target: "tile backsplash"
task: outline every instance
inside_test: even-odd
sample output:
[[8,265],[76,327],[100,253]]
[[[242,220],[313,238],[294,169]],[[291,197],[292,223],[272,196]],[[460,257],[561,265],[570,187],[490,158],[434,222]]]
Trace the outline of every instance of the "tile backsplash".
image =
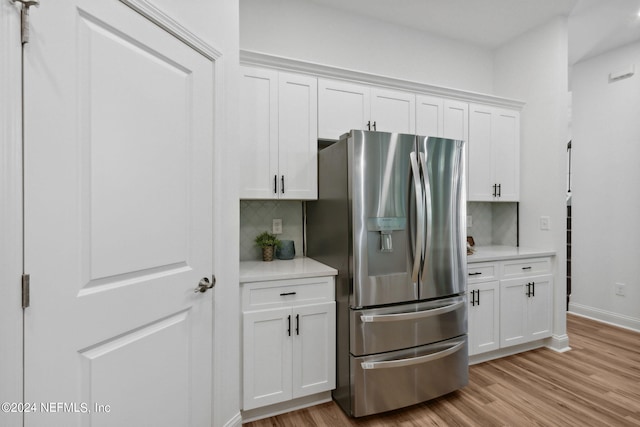
[[517,246],[517,203],[501,202],[467,202],[467,216],[472,216],[472,227],[467,227],[467,235],[473,236],[476,245],[480,246],[495,245],[500,245]]
[[273,219],[282,219],[283,233],[277,236],[282,240],[293,240],[296,252],[296,257],[303,256],[303,202],[299,201],[265,200],[240,200],[240,261],[262,260],[261,250],[255,245],[254,240],[257,235],[265,231],[271,232]]
[[[297,257],[303,256],[304,217],[302,201],[260,200],[240,200],[240,261],[261,260],[261,250],[253,244],[255,237],[264,231],[271,231],[273,218],[282,218],[283,232],[278,238],[294,241]],[[473,236],[476,245],[482,246],[493,245],[500,245],[517,246],[517,203],[499,202],[467,202],[467,215],[472,217],[472,227],[467,227],[467,235]]]

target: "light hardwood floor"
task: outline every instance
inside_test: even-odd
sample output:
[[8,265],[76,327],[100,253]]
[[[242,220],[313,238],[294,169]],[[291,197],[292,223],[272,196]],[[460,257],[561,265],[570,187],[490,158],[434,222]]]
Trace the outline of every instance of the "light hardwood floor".
[[618,328],[573,315],[567,315],[567,323],[571,351],[560,354],[544,348],[476,365],[470,366],[470,384],[463,389],[432,401],[388,413],[357,419],[348,418],[336,404],[332,402],[274,417],[245,424],[250,427],[279,426],[287,427],[314,426],[586,426],[640,426],[640,333]]

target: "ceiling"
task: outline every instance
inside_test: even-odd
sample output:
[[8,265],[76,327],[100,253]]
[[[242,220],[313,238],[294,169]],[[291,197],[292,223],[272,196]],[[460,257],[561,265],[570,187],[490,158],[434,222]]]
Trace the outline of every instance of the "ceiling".
[[569,62],[572,64],[605,51],[640,39],[640,0],[310,0],[316,3],[329,7],[363,15],[379,20],[410,27],[422,31],[491,49],[495,48],[559,15],[568,16],[569,40]]

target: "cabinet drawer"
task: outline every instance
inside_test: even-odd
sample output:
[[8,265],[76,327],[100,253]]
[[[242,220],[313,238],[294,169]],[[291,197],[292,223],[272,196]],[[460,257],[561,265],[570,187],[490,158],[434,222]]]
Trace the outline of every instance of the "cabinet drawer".
[[333,277],[320,277],[247,283],[243,285],[242,296],[243,311],[257,310],[319,302],[334,301],[334,286]]
[[547,257],[522,259],[503,262],[503,267],[502,278],[511,278],[550,273],[551,271],[551,260]]
[[468,265],[468,278],[467,283],[473,283],[482,282],[496,279],[498,275],[498,264],[494,263],[472,263]]

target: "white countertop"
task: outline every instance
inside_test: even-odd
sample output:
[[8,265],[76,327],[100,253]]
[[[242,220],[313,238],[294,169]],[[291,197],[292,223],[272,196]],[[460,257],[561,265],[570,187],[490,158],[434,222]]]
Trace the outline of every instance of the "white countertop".
[[337,270],[333,268],[307,257],[297,257],[291,260],[279,260],[275,259],[269,262],[261,261],[241,261],[239,271],[240,283],[275,280],[327,276],[332,276],[337,275]]
[[507,246],[474,246],[475,253],[467,256],[467,262],[470,263],[501,260],[525,258],[549,256],[555,256],[556,252],[553,250],[549,250],[528,248]]

